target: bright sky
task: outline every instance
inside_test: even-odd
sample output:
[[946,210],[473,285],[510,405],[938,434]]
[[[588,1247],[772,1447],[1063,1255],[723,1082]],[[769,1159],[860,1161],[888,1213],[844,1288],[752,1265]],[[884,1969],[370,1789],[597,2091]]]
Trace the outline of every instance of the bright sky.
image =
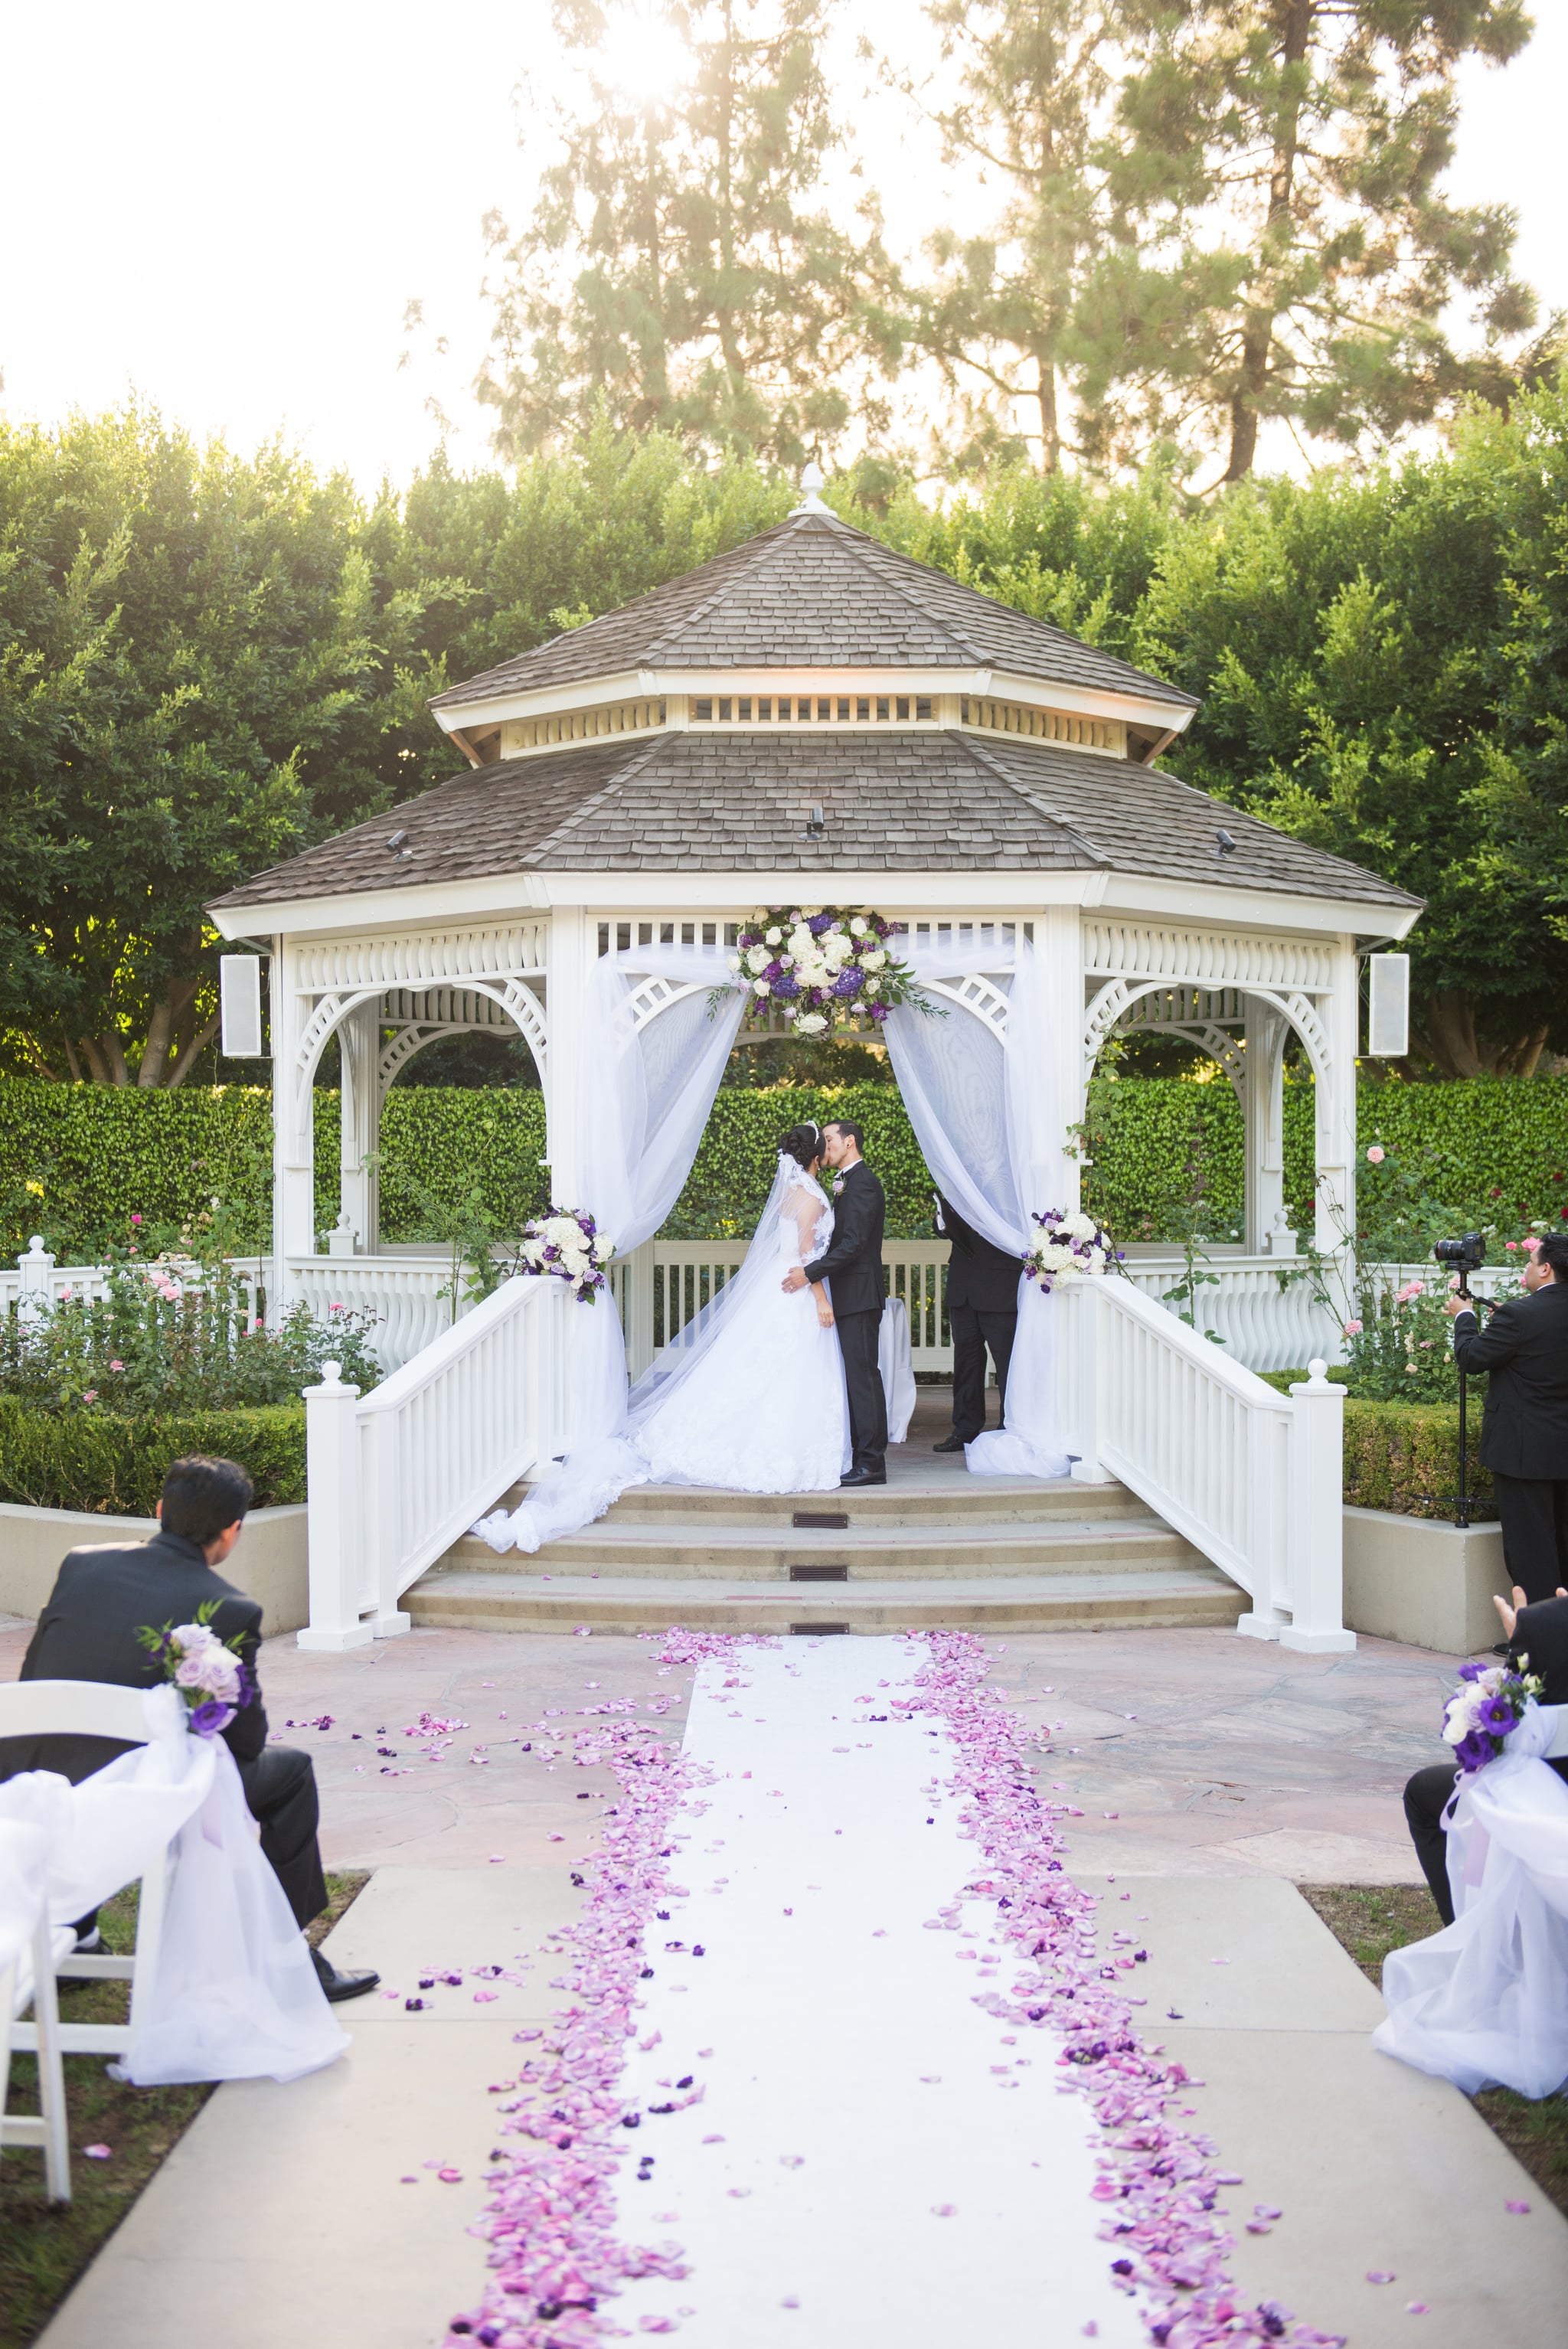
[[[481,216],[495,206],[518,222],[527,213],[531,169],[518,149],[513,95],[524,72],[547,95],[554,68],[548,1],[274,0],[264,9],[225,0],[0,0],[9,100],[0,154],[0,408],[14,420],[110,407],[134,390],[201,435],[218,431],[243,449],[281,429],[323,466],[346,465],[366,489],[387,471],[400,482],[428,455],[437,434],[424,402],[434,394],[454,421],[454,460],[485,462],[488,419],[467,391],[488,339]],[[1568,308],[1568,247],[1562,232],[1562,93],[1568,88],[1568,5],[1536,0],[1540,26],[1531,49],[1506,72],[1469,74],[1455,194],[1513,204],[1521,215],[1520,263],[1550,307]],[[904,224],[938,202],[935,176],[892,112],[853,105],[892,220]],[[839,21],[866,21],[885,47],[920,26],[910,0],[856,0]],[[451,350],[442,360],[427,336],[400,372],[405,305],[416,295]]]

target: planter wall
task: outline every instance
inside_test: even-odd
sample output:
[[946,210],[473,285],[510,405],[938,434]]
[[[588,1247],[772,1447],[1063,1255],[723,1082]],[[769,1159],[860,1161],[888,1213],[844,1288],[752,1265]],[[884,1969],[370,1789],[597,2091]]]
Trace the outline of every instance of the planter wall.
[[1450,1524],[1349,1506],[1344,1511],[1344,1621],[1351,1630],[1453,1655],[1468,1655],[1490,1648],[1501,1634],[1491,1596],[1507,1594],[1501,1529],[1494,1522],[1460,1529]]
[[[36,1620],[46,1603],[62,1558],[71,1547],[144,1540],[156,1531],[156,1523],[144,1518],[0,1504],[0,1612]],[[221,1570],[224,1578],[262,1603],[263,1637],[297,1630],[308,1622],[307,1511],[304,1504],[253,1509],[232,1554]]]

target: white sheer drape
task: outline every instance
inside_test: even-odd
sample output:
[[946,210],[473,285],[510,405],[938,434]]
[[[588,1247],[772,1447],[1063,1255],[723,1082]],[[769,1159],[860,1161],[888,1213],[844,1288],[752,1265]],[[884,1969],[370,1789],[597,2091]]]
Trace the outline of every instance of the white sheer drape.
[[[580,1048],[590,1080],[583,1086],[578,1160],[593,1195],[559,1205],[585,1208],[624,1257],[658,1230],[676,1203],[696,1154],[747,1001],[746,984],[731,972],[723,948],[667,946],[626,950],[600,957],[587,981]],[[641,1472],[641,1461],[627,1439],[627,1380],[624,1338],[614,1300],[603,1292],[593,1305],[574,1306],[571,1313],[570,1414],[565,1458],[542,1475],[515,1513],[495,1512],[473,1528],[500,1552],[516,1546],[530,1551],[596,1518]],[[635,1025],[634,995],[651,978],[693,992],[678,995],[640,1029]]]
[[[1052,1023],[1073,1018],[1078,1007],[1050,1004],[1042,966],[1031,945],[1020,936],[1013,968],[986,971],[1009,1001],[1006,1044],[990,1022],[954,1003],[940,1019],[905,1005],[891,1013],[885,1031],[895,1075],[922,1152],[942,1191],[982,1236],[1016,1256],[1025,1253],[1036,1234],[1031,1213],[1066,1202],[1069,1182]],[[985,1433],[965,1448],[973,1474],[1060,1476],[1068,1470],[1058,1394],[1058,1327],[1051,1299],[1020,1277],[1017,1332],[1008,1375],[1004,1430]],[[949,948],[915,948],[907,955],[918,980],[956,979],[977,969],[976,951],[957,944]]]
[[1390,2012],[1373,2037],[1377,2047],[1470,2094],[1497,2083],[1533,2099],[1551,2095],[1568,2080],[1568,1786],[1542,1759],[1568,1715],[1568,1708],[1531,1706],[1499,1759],[1464,1779],[1448,1826],[1447,1857],[1457,1921],[1429,1940],[1393,1951],[1383,1964],[1383,1988]]
[[[332,2018],[305,1943],[271,1866],[262,1854],[233,1759],[223,1741],[191,1735],[179,1696],[167,1685],[148,1692],[142,1702],[150,1739],[75,1786],[56,1773],[27,1772],[0,1785],[0,1820],[42,1836],[49,1918],[57,1926],[81,1918],[142,1875],[172,1841],[175,1854],[156,1970],[137,1987],[135,2035],[119,2073],[139,2085],[267,2076],[284,2082],[331,2062],[351,2044]],[[0,1949],[15,1938],[14,1901],[25,1905],[26,1888],[0,1879]]]

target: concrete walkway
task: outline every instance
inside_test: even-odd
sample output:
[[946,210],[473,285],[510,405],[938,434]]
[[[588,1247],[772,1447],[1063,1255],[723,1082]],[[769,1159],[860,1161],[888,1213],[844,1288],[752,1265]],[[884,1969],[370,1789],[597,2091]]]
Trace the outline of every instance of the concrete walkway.
[[[1074,1874],[1107,1892],[1106,1930],[1137,1918],[1150,1950],[1146,2023],[1194,2073],[1193,2108],[1244,2183],[1230,2198],[1238,2229],[1258,2201],[1284,2210],[1267,2236],[1239,2235],[1237,2281],[1362,2345],[1410,2337],[1456,2349],[1508,2329],[1553,2339],[1568,2293],[1568,2230],[1458,2094],[1374,2054],[1367,2041],[1381,2003],[1289,1880],[1410,1880],[1397,1795],[1408,1770],[1440,1754],[1434,1726],[1456,1661],[1370,1640],[1347,1658],[1305,1659],[1218,1631],[1030,1635],[993,1645],[995,1685],[1042,1726],[1061,1721],[1052,1766],[1088,1816],[1071,1823]],[[589,1849],[608,1778],[550,1758],[530,1724],[621,1696],[665,1707],[666,1726],[678,1727],[691,1672],[658,1667],[650,1643],[427,1631],[336,1659],[272,1642],[262,1663],[273,1726],[314,1752],[323,1785],[329,1864],[378,1871],[328,1945],[339,1963],[377,1963],[388,1987],[430,2002],[410,2014],[398,1995],[346,2010],[355,2048],[340,2066],[286,2089],[254,2083],[221,2089],[43,2337],[45,2349],[165,2349],[176,2308],[217,2305],[232,2349],[289,2349],[315,2337],[352,2349],[434,2349],[449,2314],[472,2302],[485,2255],[469,2235],[492,2143],[485,2083],[513,2076],[518,2019],[552,2010],[546,1936],[572,1913],[571,1861]],[[509,1962],[534,1952],[528,1985],[476,2005],[471,1982],[419,1992],[415,1970]],[[27,1632],[0,1630],[0,1677],[15,1672]],[[407,1737],[422,1714],[468,1727]]]

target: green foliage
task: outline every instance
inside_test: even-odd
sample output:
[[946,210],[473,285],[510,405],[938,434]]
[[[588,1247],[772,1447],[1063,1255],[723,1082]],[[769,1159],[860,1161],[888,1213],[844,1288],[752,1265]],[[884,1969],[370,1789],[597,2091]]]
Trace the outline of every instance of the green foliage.
[[151,1518],[170,1464],[195,1453],[232,1458],[247,1470],[254,1485],[256,1506],[302,1503],[305,1498],[305,1414],[303,1403],[232,1410],[212,1409],[124,1416],[99,1410],[41,1409],[16,1396],[0,1393],[0,1500],[42,1507],[77,1509]]
[[[1348,1505],[1433,1519],[1452,1519],[1458,1485],[1459,1418],[1457,1400],[1431,1402],[1389,1401],[1347,1394],[1344,1409],[1344,1500]],[[1472,1407],[1469,1419],[1468,1488],[1478,1516],[1491,1519],[1497,1513],[1491,1475],[1479,1462],[1480,1403],[1472,1382]],[[1265,1382],[1284,1393],[1307,1377],[1304,1368],[1263,1374]],[[1347,1367],[1329,1370],[1330,1381],[1346,1386],[1352,1375]]]
[[[133,1208],[155,1223],[189,1223],[217,1190],[232,1209],[238,1243],[246,1253],[265,1247],[270,1228],[270,1095],[237,1087],[151,1093],[0,1078],[0,1252],[13,1258],[39,1230],[60,1262],[95,1261],[124,1234]],[[1362,1149],[1377,1141],[1417,1172],[1453,1228],[1491,1223],[1501,1242],[1536,1223],[1568,1221],[1568,1079],[1424,1085],[1363,1083],[1358,1099]],[[550,1203],[542,1097],[536,1090],[397,1088],[388,1094],[381,1139],[382,1231],[389,1240],[441,1239],[440,1216],[474,1194],[494,1233],[510,1238]],[[1185,1227],[1189,1156],[1201,1141],[1205,1183],[1202,1237],[1222,1239],[1240,1225],[1243,1165],[1241,1112],[1229,1082],[1110,1077],[1094,1081],[1090,1107],[1103,1132],[1084,1174],[1085,1203],[1120,1240],[1178,1239]],[[892,1236],[923,1236],[930,1183],[895,1087],[880,1079],[841,1085],[727,1086],[720,1092],[693,1172],[665,1229],[671,1237],[717,1237],[751,1226],[772,1177],[775,1136],[799,1118],[852,1114],[867,1127],[867,1154],[888,1187]],[[1309,1081],[1285,1084],[1285,1198],[1297,1230],[1313,1227],[1313,1092]],[[337,1096],[324,1090],[315,1100],[317,1230],[326,1232],[338,1214]],[[1363,1222],[1383,1244],[1382,1171],[1362,1161],[1357,1175]]]
[[[1449,1322],[1441,1303],[1448,1283],[1433,1266],[1431,1278],[1411,1279],[1392,1293],[1362,1299],[1359,1318],[1347,1325],[1347,1388],[1352,1394],[1365,1400],[1452,1402],[1458,1398],[1458,1371],[1452,1356]],[[1471,1381],[1471,1393],[1484,1392],[1484,1378]]]

